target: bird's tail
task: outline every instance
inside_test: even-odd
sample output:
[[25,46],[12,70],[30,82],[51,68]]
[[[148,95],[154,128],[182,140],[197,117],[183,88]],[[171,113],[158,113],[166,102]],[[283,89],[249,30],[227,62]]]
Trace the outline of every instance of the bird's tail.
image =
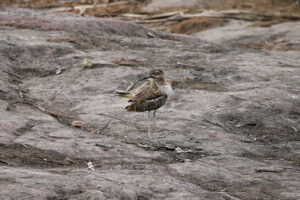
[[115,93],[119,96],[131,99],[132,98],[132,94],[130,92],[126,91],[116,90]]

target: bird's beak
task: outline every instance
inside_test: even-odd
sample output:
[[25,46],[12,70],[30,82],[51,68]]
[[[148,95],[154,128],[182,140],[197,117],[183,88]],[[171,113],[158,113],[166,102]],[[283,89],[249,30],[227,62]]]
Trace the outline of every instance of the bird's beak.
[[145,80],[151,77],[148,75],[144,75],[141,79],[140,77],[140,82],[141,80]]

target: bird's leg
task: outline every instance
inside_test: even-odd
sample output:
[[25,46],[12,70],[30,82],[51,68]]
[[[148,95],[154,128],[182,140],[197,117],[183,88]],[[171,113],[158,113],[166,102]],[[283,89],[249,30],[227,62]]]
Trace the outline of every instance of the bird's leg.
[[155,136],[153,137],[158,138],[165,138],[165,136],[163,135],[159,135],[157,134],[156,125],[156,111],[158,110],[154,110],[153,112],[154,124]]
[[148,111],[148,137],[151,138],[152,138],[151,135],[150,122],[151,113],[150,112],[152,111]]
[[158,110],[154,110],[153,113],[154,122],[154,126],[155,134],[157,134],[156,125],[156,111]]

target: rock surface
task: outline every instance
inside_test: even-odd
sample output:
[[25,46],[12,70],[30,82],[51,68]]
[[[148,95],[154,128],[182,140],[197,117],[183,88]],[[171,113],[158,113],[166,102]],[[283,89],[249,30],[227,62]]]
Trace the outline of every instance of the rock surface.
[[[300,85],[299,22],[285,23],[264,28],[257,28],[244,24],[254,35],[246,31],[235,31],[239,26],[234,21],[221,28],[215,28],[197,33],[193,36],[174,35],[155,32],[132,23],[91,17],[82,17],[72,14],[9,8],[0,10],[0,75],[0,199],[282,199],[300,199]],[[148,72],[153,66],[164,69],[176,92],[158,112],[158,132],[165,135],[164,139],[152,140],[147,138],[147,118],[145,113],[125,113],[127,101],[114,95],[114,90],[125,88],[140,75]],[[259,45],[268,45],[265,41],[274,42],[269,48],[255,48]],[[92,163],[95,170],[88,169],[88,162]],[[90,61],[90,65],[83,65],[83,59]]]

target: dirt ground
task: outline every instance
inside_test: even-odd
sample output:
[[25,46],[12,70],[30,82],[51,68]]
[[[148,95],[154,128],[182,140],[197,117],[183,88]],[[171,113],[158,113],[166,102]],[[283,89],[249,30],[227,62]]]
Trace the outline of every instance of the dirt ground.
[[[92,5],[96,2],[82,1],[70,8],[70,1],[56,1],[45,2],[37,1],[18,2],[10,1],[12,8],[0,8],[0,199],[170,199],[278,199],[295,200],[300,198],[300,25],[298,19],[298,1],[285,1],[289,4],[281,9],[284,1],[276,1],[270,9],[263,0],[260,4],[240,3],[228,0],[227,7],[217,8],[219,1],[184,1],[176,1],[171,8],[166,6],[168,1],[140,1],[131,12],[140,16],[136,21],[123,14],[131,10],[116,11],[112,16],[112,9],[91,14],[98,17],[88,16],[90,7],[80,16],[76,10],[80,6]],[[124,109],[129,102],[113,94],[115,90],[125,88],[154,67],[164,70],[174,89],[174,93],[163,107],[158,110],[157,131],[166,137],[158,139],[148,139],[147,134],[147,113],[127,113]],[[213,16],[186,17],[199,12],[198,7],[204,10],[215,9]],[[255,6],[268,7],[267,15],[258,15],[253,12]],[[176,12],[183,8],[187,9],[182,20],[167,12]],[[253,14],[238,11],[238,15],[224,12],[225,9],[245,9]],[[119,5],[118,1],[108,1],[108,7]],[[186,33],[190,35],[172,34],[167,32]],[[56,10],[63,8],[63,12]]]

